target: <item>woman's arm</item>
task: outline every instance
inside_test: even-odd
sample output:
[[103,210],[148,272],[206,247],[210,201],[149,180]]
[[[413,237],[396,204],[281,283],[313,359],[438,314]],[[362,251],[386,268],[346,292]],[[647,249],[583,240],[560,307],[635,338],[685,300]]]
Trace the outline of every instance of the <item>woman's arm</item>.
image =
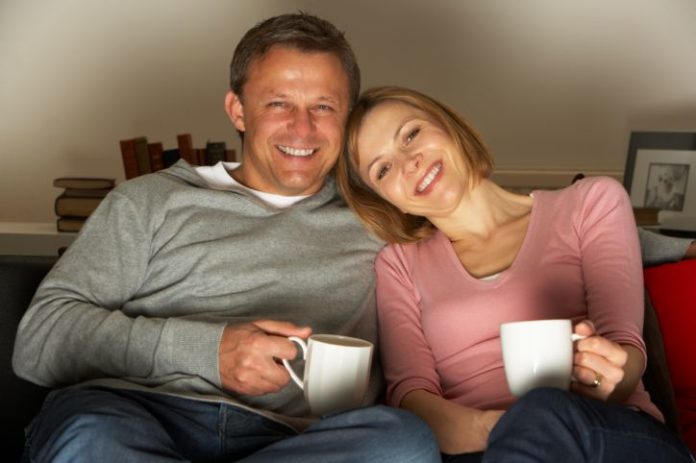
[[[582,209],[576,225],[579,239],[587,304],[587,316],[592,322],[583,328],[584,323],[579,324],[575,331],[590,336],[577,343],[578,351],[575,360],[574,376],[579,380],[573,387],[579,393],[603,399],[624,400],[630,396],[639,382],[645,366],[645,347],[642,337],[644,296],[643,291],[640,248],[630,201],[623,187],[614,180],[603,178],[597,178],[583,186]],[[593,388],[595,380],[600,384]]]
[[443,453],[452,454],[479,452],[485,450],[490,431],[495,425],[503,412],[498,410],[484,411],[461,406],[424,390],[415,390],[406,394],[401,402],[400,407],[412,412],[425,421],[434,432],[440,448]]

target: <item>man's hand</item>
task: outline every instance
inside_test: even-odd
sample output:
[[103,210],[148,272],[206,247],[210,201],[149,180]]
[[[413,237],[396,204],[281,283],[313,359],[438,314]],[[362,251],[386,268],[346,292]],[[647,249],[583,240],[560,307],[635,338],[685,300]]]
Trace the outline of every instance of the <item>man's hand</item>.
[[300,327],[288,322],[268,320],[259,320],[253,322],[235,325],[228,325],[224,330],[219,349],[219,368],[223,389],[249,395],[260,395],[277,391],[287,384],[290,378],[282,364],[277,363],[276,359],[293,359],[297,353],[296,345],[287,339],[288,335],[305,338],[311,334],[311,327]]

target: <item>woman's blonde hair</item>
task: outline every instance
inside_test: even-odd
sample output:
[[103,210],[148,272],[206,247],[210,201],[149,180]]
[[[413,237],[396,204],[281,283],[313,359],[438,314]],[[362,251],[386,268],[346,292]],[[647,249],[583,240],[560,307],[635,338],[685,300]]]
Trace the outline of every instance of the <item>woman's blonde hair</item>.
[[446,105],[426,95],[411,89],[393,86],[382,86],[367,90],[360,96],[347,121],[345,148],[336,168],[337,183],[347,203],[370,232],[389,243],[409,243],[419,241],[432,235],[436,227],[426,218],[404,213],[377,194],[359,176],[359,157],[357,139],[362,122],[370,111],[381,104],[388,102],[403,103],[424,112],[446,131],[461,154],[467,168],[470,173],[469,186],[473,187],[480,179],[488,177],[493,169],[493,161],[479,134],[455,111]]

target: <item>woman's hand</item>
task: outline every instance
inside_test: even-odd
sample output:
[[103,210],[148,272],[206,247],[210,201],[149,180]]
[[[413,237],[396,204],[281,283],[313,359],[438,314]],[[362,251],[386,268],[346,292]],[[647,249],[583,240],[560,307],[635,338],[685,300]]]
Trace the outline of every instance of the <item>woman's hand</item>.
[[[574,362],[573,375],[575,379],[571,386],[572,390],[579,394],[603,400],[608,400],[622,383],[626,375],[626,367],[629,355],[625,347],[599,335],[595,334],[595,328],[591,321],[585,320],[575,326],[575,333],[587,337],[576,342],[577,351],[574,355]],[[636,386],[633,384],[631,391]]]
[[458,454],[485,451],[489,434],[504,412],[500,410],[489,410],[485,411],[461,406],[429,392],[424,390],[415,390],[406,394],[401,402],[400,407],[408,410],[416,414],[430,426],[434,433],[441,451],[447,454]]

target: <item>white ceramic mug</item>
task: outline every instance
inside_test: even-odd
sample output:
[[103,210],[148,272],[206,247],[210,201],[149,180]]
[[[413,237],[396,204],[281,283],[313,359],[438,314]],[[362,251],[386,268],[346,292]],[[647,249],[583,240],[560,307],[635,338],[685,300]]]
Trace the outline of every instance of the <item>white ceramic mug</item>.
[[361,406],[368,388],[373,350],[373,344],[361,339],[338,335],[319,334],[310,336],[307,344],[303,339],[294,336],[288,337],[302,348],[302,356],[305,360],[304,379],[300,378],[285,359],[281,360],[294,382],[301,388],[313,414],[318,415],[347,410]]
[[571,383],[573,363],[573,342],[585,337],[572,333],[572,321],[565,319],[541,320],[505,323],[500,326],[500,332],[505,373],[508,386],[512,394],[519,397],[532,389],[540,387],[554,387],[567,390]]

